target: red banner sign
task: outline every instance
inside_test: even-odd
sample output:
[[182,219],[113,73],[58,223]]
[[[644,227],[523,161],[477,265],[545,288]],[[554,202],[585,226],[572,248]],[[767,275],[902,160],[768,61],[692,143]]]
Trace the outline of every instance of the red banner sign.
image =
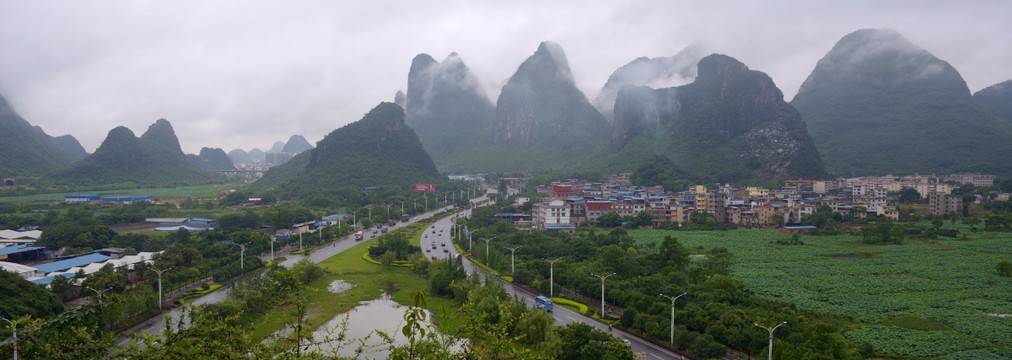
[[434,184],[415,184],[415,191],[433,192],[437,191]]

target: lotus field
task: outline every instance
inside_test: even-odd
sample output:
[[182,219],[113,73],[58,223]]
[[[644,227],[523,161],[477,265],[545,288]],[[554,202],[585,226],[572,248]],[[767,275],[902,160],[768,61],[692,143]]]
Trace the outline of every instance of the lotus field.
[[867,245],[856,235],[813,236],[801,234],[802,245],[780,245],[777,240],[790,240],[790,235],[771,230],[698,231],[632,230],[631,234],[642,248],[652,249],[650,243],[659,243],[665,235],[675,236],[683,246],[695,252],[702,252],[717,247],[727,248],[733,255],[733,276],[758,295],[795,304],[800,308],[850,317],[866,325],[845,334],[851,340],[867,342],[879,353],[893,356],[950,359],[979,359],[1012,358],[1012,278],[998,276],[995,265],[1002,260],[1012,260],[1012,233],[976,233],[965,231],[967,240],[943,237],[933,240],[907,240],[903,245]]

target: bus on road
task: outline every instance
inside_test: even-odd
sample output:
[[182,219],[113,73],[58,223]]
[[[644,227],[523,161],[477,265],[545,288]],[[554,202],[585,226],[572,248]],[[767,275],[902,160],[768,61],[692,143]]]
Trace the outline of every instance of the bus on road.
[[537,296],[535,300],[535,306],[539,309],[543,309],[549,312],[553,311],[554,305],[553,301],[549,298],[544,296]]

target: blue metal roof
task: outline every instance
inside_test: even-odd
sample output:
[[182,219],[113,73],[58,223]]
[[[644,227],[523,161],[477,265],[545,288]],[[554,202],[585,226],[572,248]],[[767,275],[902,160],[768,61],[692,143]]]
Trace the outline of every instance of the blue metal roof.
[[49,272],[66,270],[75,267],[85,266],[89,264],[109,260],[111,257],[101,254],[90,254],[73,258],[35,266],[38,272],[48,273]]
[[550,225],[546,225],[546,229],[549,230],[575,230],[575,227],[571,225],[553,224],[548,224]]
[[148,200],[152,199],[152,196],[113,196],[111,197],[101,197],[101,201],[135,201]]
[[65,199],[93,199],[98,200],[101,196],[102,195],[92,194],[84,194],[80,195],[64,195]]
[[69,274],[63,273],[65,274],[60,274],[48,276],[41,278],[33,280],[30,281],[33,283],[39,285],[46,285],[50,283],[58,276],[60,276],[66,278],[71,278],[75,276],[75,274]]
[[215,221],[214,219],[204,218],[192,218],[188,220],[192,223],[192,222],[196,222],[209,223]]
[[784,229],[789,230],[813,230],[817,228],[814,226],[806,225],[804,226],[784,226]]
[[0,255],[7,255],[25,252],[37,250],[45,248],[40,246],[24,245],[15,245],[17,246],[12,246],[0,248]]

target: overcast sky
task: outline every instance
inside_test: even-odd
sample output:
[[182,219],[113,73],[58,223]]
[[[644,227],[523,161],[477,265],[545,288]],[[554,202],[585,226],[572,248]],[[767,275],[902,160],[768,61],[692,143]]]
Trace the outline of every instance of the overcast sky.
[[892,28],[960,70],[972,92],[1012,78],[1012,4],[1008,1],[585,1],[150,1],[28,1],[0,0],[0,91],[26,120],[55,136],[71,133],[92,153],[113,127],[124,125],[140,136],[152,122],[163,117],[172,123],[185,153],[197,153],[201,147],[268,149],[274,142],[299,133],[314,144],[330,131],[357,120],[381,101],[392,101],[396,91],[405,89],[410,61],[417,53],[427,53],[440,61],[455,50],[486,86],[492,101],[521,62],[544,40],[556,41],[565,50],[578,86],[593,100],[612,71],[639,56],[671,56],[693,42],[738,59],[751,68],[769,73],[789,101],[818,61],[842,36],[861,28]]

